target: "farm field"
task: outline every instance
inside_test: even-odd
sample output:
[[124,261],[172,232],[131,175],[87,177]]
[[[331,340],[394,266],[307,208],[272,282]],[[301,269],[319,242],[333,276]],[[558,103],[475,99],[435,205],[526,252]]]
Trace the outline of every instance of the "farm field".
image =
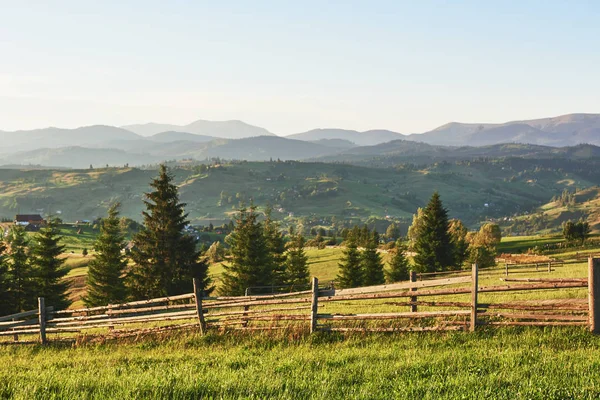
[[600,349],[600,339],[579,328],[527,328],[469,333],[441,333],[413,334],[296,337],[292,334],[274,338],[263,336],[220,336],[212,334],[203,337],[190,333],[132,343],[89,345],[73,348],[47,347],[0,347],[0,363],[6,367],[0,369],[0,397],[20,399],[101,398],[135,399],[144,398],[194,399],[198,398],[369,399],[408,398],[437,399],[594,399],[600,396],[598,353]]

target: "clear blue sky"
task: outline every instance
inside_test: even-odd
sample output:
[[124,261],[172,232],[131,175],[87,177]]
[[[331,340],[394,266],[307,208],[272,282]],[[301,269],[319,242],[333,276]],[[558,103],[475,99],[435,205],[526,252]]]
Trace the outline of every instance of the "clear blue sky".
[[0,1],[0,129],[9,130],[51,126],[72,127],[102,123],[116,125],[154,121],[183,124],[199,119],[221,120],[238,119],[264,127],[277,134],[289,134],[317,127],[335,127],[363,130],[381,127],[407,133],[427,131],[450,121],[494,122],[550,116],[575,112],[600,112],[600,2],[596,1],[343,1],[86,1]]

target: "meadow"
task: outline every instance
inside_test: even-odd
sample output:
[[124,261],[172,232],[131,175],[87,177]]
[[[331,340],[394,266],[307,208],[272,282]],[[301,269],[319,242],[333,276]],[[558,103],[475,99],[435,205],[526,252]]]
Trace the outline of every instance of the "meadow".
[[298,399],[388,399],[392,398],[453,399],[594,399],[600,397],[600,384],[597,377],[600,372],[600,339],[581,329],[565,328],[544,329],[528,328],[466,333],[440,333],[389,335],[332,335],[298,336],[292,332],[278,337],[255,335],[229,335],[182,333],[165,337],[148,338],[139,342],[115,343],[74,347],[0,347],[0,398],[29,399],[89,399],[112,398],[126,399],[269,398]]
[[[600,338],[591,334],[583,327],[557,327],[481,328],[476,332],[441,332],[392,334],[320,333],[309,335],[306,326],[295,326],[286,330],[267,333],[227,332],[210,331],[204,337],[194,329],[112,341],[90,343],[84,340],[68,345],[53,343],[49,345],[0,346],[0,398],[30,399],[105,398],[133,399],[150,398],[194,399],[198,398],[371,399],[407,398],[446,399],[594,399],[600,397],[600,383],[596,377],[600,372]],[[335,277],[341,248],[308,249],[311,272],[326,281]],[[508,301],[520,299],[586,297],[585,288],[515,293],[482,294],[480,301]],[[558,266],[555,271],[516,275],[554,278],[587,276],[586,263],[582,261]],[[384,312],[395,306],[375,301],[368,304],[338,302],[330,311],[354,312],[365,307],[371,312]],[[481,271],[480,285],[501,285],[502,268]],[[73,276],[85,276],[85,266],[77,266],[76,255],[70,255]],[[506,239],[506,246],[519,246],[517,239]],[[532,238],[521,238],[528,244]]]

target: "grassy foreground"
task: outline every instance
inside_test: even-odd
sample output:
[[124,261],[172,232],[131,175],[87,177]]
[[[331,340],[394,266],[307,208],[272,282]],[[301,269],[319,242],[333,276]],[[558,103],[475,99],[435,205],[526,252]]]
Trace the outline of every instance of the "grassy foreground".
[[407,398],[494,399],[595,399],[600,397],[600,339],[580,329],[544,329],[526,328],[469,333],[341,336],[332,335],[294,338],[292,334],[277,338],[262,336],[227,336],[212,334],[203,337],[190,333],[126,344],[86,345],[74,348],[0,347],[0,398],[33,399],[53,399],[68,398],[91,399],[110,398],[129,399],[152,398],[161,399],[234,398],[345,399],[350,398],[373,399]]

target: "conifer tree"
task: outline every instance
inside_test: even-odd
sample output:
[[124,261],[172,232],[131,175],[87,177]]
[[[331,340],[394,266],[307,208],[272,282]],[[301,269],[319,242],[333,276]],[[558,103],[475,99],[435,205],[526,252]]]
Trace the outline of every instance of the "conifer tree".
[[31,262],[33,266],[34,284],[37,297],[44,297],[46,305],[51,306],[58,310],[67,308],[71,302],[68,298],[68,292],[69,285],[64,279],[68,272],[68,269],[64,267],[64,259],[60,257],[64,251],[65,246],[60,244],[62,238],[58,226],[57,220],[53,218],[49,218],[45,226],[37,233],[32,241],[31,256]]
[[353,233],[350,233],[346,240],[345,248],[343,251],[343,256],[340,260],[339,267],[339,272],[336,279],[340,288],[349,288],[361,286],[363,281],[363,272],[361,264],[361,256],[357,246],[356,239]]
[[13,301],[10,290],[10,279],[8,273],[8,269],[6,251],[6,245],[4,241],[0,241],[0,316],[11,314],[15,312],[14,307]]
[[123,277],[127,264],[127,260],[123,252],[126,246],[125,238],[120,226],[119,211],[120,203],[115,203],[109,208],[107,217],[102,220],[99,235],[94,243],[95,257],[89,264],[86,286],[87,286],[87,293],[84,299],[85,305],[89,307],[111,304],[118,304],[125,301],[127,293]]
[[271,276],[271,284],[275,286],[280,286],[285,284],[286,277],[285,270],[286,266],[285,245],[284,237],[280,230],[279,224],[272,218],[272,207],[268,206],[265,211],[265,219],[263,225],[264,231],[264,235],[269,257],[266,274]]
[[271,262],[262,224],[259,222],[255,207],[251,205],[250,209],[243,208],[239,210],[234,230],[226,239],[230,247],[231,259],[229,265],[223,265],[224,269],[220,291],[222,294],[231,296],[244,295],[247,288],[258,286],[268,286],[272,284],[272,279],[270,271]]
[[362,284],[365,286],[369,286],[382,284],[385,282],[384,271],[384,267],[380,256],[377,251],[379,240],[379,236],[376,232],[372,232],[365,244],[365,248],[361,255],[361,266],[363,274],[363,280]]
[[428,205],[423,210],[419,228],[415,233],[414,251],[416,252],[414,260],[417,271],[422,272],[433,272],[444,271],[455,266],[456,261],[455,257],[455,253],[448,230],[449,226],[447,211],[443,206],[439,195],[436,191],[432,196]]
[[159,170],[159,174],[150,184],[152,191],[147,193],[144,202],[146,209],[143,213],[144,226],[135,236],[133,241],[134,245],[130,255],[134,264],[127,279],[131,295],[135,299],[152,298],[187,293],[193,291],[193,278],[198,278],[201,282],[204,291],[209,293],[211,280],[208,275],[208,265],[205,259],[200,257],[195,237],[187,234],[184,230],[189,223],[184,209],[185,204],[179,202],[178,188],[173,182],[174,177],[163,163]]
[[309,278],[308,257],[304,250],[305,238],[299,233],[292,237],[292,239],[287,246],[286,273],[286,279],[285,284],[295,287],[309,284],[310,279]]
[[9,283],[10,281],[11,302],[14,313],[21,312],[35,308],[37,302],[36,298],[36,288],[33,279],[33,272],[29,257],[28,250],[29,242],[25,231],[22,226],[14,225],[9,231],[6,241],[10,247],[7,256]]
[[392,283],[396,282],[409,280],[410,267],[408,259],[406,257],[405,252],[407,251],[407,247],[404,243],[400,237],[396,242],[395,248],[395,252],[393,256],[389,262],[389,267],[386,273],[386,279],[388,283]]

